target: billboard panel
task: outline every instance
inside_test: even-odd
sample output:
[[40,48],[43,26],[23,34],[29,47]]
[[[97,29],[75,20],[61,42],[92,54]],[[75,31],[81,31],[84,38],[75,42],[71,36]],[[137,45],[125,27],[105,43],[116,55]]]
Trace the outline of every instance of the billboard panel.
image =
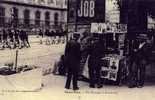
[[86,24],[90,24],[92,22],[104,22],[105,20],[105,0],[78,0],[77,5],[77,23],[82,24],[80,23],[84,24],[82,23]]

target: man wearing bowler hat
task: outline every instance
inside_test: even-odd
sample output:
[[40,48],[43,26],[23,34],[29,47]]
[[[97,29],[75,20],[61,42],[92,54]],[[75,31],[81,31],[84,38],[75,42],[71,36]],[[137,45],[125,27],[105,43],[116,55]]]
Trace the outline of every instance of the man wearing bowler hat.
[[132,73],[131,79],[130,82],[131,80],[133,84],[129,84],[131,85],[128,87],[132,88],[135,87],[142,88],[144,86],[145,74],[146,65],[148,61],[148,53],[151,46],[150,45],[149,39],[148,39],[147,35],[143,34],[140,34],[137,38],[139,42],[137,48],[135,55],[136,55],[135,58],[135,66],[131,65],[131,66],[133,70],[134,71],[129,72]]
[[74,34],[73,36],[66,45],[64,58],[65,62],[65,65],[68,71],[67,76],[66,84],[65,87],[66,89],[70,89],[70,84],[72,79],[73,81],[73,90],[78,90],[78,88],[79,90],[77,81],[78,77],[79,69],[81,57],[80,47],[80,43],[77,42],[79,37],[78,35]]

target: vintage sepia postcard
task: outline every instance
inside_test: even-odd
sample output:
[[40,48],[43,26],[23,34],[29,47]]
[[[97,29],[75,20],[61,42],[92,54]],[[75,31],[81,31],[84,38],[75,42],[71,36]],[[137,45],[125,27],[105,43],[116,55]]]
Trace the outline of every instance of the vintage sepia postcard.
[[0,100],[154,100],[155,96],[155,91],[153,87],[155,86],[155,0],[0,0]]

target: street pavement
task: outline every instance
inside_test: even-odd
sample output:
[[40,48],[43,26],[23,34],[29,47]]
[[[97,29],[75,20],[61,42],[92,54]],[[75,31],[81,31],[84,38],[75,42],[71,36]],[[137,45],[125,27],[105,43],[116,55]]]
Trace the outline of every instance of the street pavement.
[[[45,66],[51,66],[52,63],[53,65],[53,61],[59,57],[59,55],[63,54],[65,44],[55,45],[45,45],[45,41],[44,44],[40,45],[39,42],[39,38],[35,37],[37,36],[32,36],[30,38],[30,42],[31,46],[30,48],[26,48],[18,49],[18,66],[27,64],[30,65],[35,65],[47,67]],[[0,50],[0,65],[2,65],[6,63],[8,63],[15,62],[15,58],[16,52],[17,49],[11,49],[11,50],[7,48],[8,49],[2,50]]]
[[[42,88],[39,89],[35,91],[10,91],[12,90],[4,91],[0,92],[0,100],[155,100],[155,92],[154,87],[155,89],[155,84],[147,84],[145,87],[141,88],[137,88],[131,89],[126,86],[118,86],[104,85],[103,88],[99,89],[94,89],[87,87],[90,85],[86,82],[81,81],[78,83],[80,88],[81,89],[77,91],[69,90],[64,89],[64,88],[66,77],[57,75],[50,74],[42,77],[42,81],[43,85]],[[65,45],[66,44],[51,45],[39,44],[39,38],[36,38],[36,36],[31,36],[30,38],[31,44],[31,48],[27,48],[21,49],[17,52],[19,52],[18,57],[18,65],[26,65],[24,64],[36,65],[44,68],[49,67],[53,68],[53,65],[55,61],[59,59],[60,55],[62,55],[64,51]],[[11,50],[7,49],[5,50],[1,50],[0,53],[0,63],[2,66],[5,62],[6,63],[14,61],[15,57],[15,54],[16,50]]]

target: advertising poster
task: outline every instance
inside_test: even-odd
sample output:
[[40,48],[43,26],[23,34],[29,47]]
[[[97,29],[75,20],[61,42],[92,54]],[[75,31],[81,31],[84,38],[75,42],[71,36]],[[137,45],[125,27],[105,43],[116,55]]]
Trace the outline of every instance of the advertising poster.
[[77,8],[77,22],[80,23],[90,24],[92,22],[104,22],[105,20],[105,0],[76,0],[78,1]]

